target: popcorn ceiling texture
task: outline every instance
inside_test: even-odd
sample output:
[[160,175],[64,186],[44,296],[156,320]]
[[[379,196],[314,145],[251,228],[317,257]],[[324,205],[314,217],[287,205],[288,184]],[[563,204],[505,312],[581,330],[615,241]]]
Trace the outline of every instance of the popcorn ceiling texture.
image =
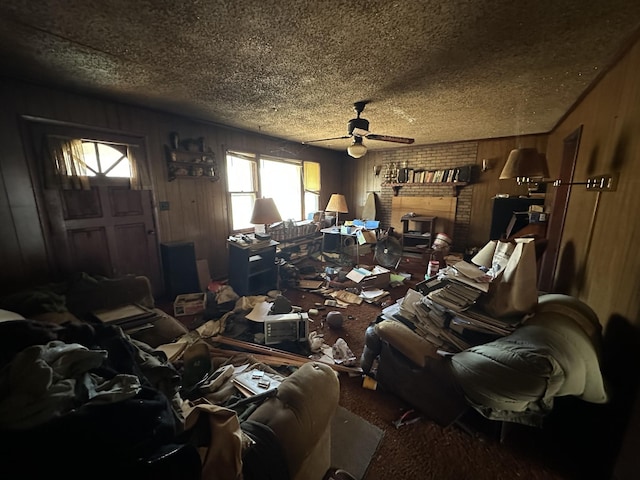
[[[323,1],[275,0],[191,0],[183,2],[164,0],[69,0],[44,0],[37,2],[2,2],[0,9],[0,54],[5,74],[76,89],[297,142],[344,135],[356,100],[371,100],[364,112],[373,133],[413,137],[418,145],[548,132],[602,71],[606,71],[628,41],[637,34],[640,23],[640,3],[636,0],[576,0],[516,2],[512,0],[452,0],[448,1],[330,0]],[[315,144],[340,151],[349,145],[348,138]],[[369,150],[403,146],[365,139]]]

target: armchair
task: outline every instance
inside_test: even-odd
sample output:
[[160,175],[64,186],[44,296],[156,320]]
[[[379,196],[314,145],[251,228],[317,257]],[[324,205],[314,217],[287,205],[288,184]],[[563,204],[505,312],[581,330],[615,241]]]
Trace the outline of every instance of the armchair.
[[590,307],[577,299],[566,295],[547,294],[540,297],[534,314],[511,334],[493,341],[469,348],[448,358],[439,356],[434,346],[404,325],[393,320],[383,320],[367,329],[361,364],[365,374],[371,371],[374,359],[378,359],[376,378],[383,387],[395,393],[438,423],[444,426],[451,424],[470,407],[490,419],[540,426],[544,416],[552,410],[554,397],[572,395],[592,403],[606,403],[608,399],[606,386],[600,370],[601,327],[596,315]]

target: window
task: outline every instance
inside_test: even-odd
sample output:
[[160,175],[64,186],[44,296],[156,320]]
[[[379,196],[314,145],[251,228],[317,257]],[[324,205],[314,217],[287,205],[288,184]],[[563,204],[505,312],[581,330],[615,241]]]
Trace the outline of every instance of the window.
[[46,189],[80,189],[87,190],[91,188],[90,180],[107,179],[118,181],[127,180],[132,190],[151,189],[151,182],[146,163],[146,154],[140,138],[136,137],[61,125],[51,125],[44,123],[33,123],[31,125],[33,138],[42,138],[42,148],[41,152],[44,169],[44,185]]
[[255,228],[250,222],[255,198],[268,197],[273,198],[283,220],[300,220],[318,210],[320,186],[320,163],[294,160],[229,151],[227,155],[227,181],[231,212],[231,231],[249,230]]
[[87,169],[86,174],[90,177],[101,176],[113,178],[127,178],[131,177],[131,168],[125,147],[118,145],[110,145],[93,141],[82,140],[83,159]]
[[233,152],[227,152],[227,183],[230,200],[232,227],[232,231],[245,230],[253,227],[250,222],[254,202],[257,196],[257,181],[255,157],[249,155]]

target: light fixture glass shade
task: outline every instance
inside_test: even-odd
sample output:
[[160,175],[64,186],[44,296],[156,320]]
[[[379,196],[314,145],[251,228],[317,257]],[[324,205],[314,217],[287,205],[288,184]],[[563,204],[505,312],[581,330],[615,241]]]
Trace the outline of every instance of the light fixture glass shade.
[[348,213],[348,209],[345,197],[341,194],[332,194],[325,210],[331,212],[336,212],[336,225],[339,225],[339,213]]
[[251,219],[249,223],[256,224],[264,224],[265,228],[269,224],[277,222],[282,220],[273,198],[259,198],[255,200]]
[[548,169],[545,157],[538,152],[536,148],[518,148],[511,151],[499,178],[502,179],[522,178],[526,182],[531,179],[538,180],[549,177]]
[[360,158],[367,153],[367,148],[362,142],[362,137],[354,137],[353,143],[347,148],[347,152],[351,157],[356,158]]

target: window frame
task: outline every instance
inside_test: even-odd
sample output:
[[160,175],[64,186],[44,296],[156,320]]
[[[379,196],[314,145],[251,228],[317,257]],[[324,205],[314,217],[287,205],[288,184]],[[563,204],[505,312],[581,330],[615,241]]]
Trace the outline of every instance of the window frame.
[[[254,230],[255,226],[239,229],[234,229],[233,199],[234,195],[247,194],[254,194],[253,201],[257,198],[262,198],[264,189],[261,171],[263,161],[276,162],[293,165],[299,168],[300,196],[300,220],[306,219],[306,193],[316,195],[318,199],[317,203],[319,209],[319,204],[320,190],[314,191],[306,189],[305,183],[304,172],[305,164],[317,164],[318,173],[318,188],[320,185],[320,178],[321,164],[317,162],[280,157],[252,152],[242,151],[230,148],[225,151],[225,160],[227,187],[227,196],[229,212],[228,220],[229,226],[229,230],[232,234],[243,233],[249,233]],[[229,164],[229,156],[234,156],[241,159],[251,161],[252,163],[253,186],[254,190],[248,191],[234,191],[229,188],[230,171]]]

